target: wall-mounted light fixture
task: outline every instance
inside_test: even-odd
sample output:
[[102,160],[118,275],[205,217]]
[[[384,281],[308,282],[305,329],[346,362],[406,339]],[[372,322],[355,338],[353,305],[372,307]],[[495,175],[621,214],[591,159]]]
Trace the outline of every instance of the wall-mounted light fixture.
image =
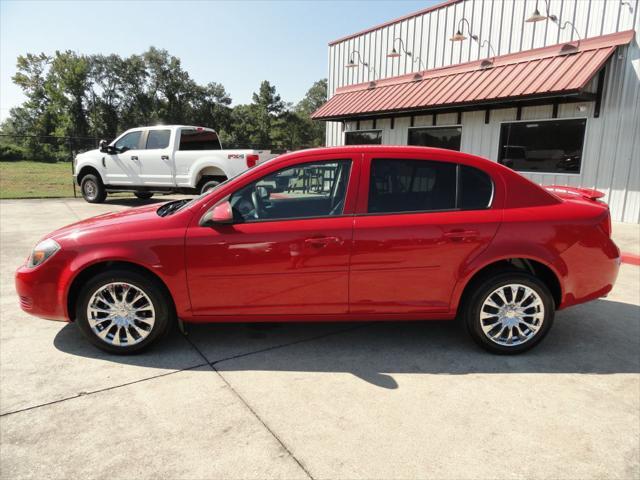
[[[375,80],[377,73],[375,68],[369,66],[368,62],[363,61],[361,53],[357,50],[354,50],[350,56],[345,68],[355,68],[362,65],[368,69],[369,73],[373,72],[374,80]],[[358,59],[356,63],[355,56],[357,53]]]
[[625,5],[628,7],[629,13],[633,13],[634,11],[634,9],[630,1],[624,0],[620,0],[620,4],[621,6]]
[[396,58],[400,57],[400,53],[395,49],[396,41],[399,45],[399,50],[405,54],[405,55],[411,59],[412,63],[418,63],[418,67],[422,70],[427,70],[423,63],[420,57],[414,58],[413,59],[412,52],[407,50],[405,46],[404,41],[398,37],[393,39],[392,46],[392,50],[387,54],[387,58]]
[[573,23],[568,20],[561,24],[559,18],[555,15],[550,13],[549,8],[549,0],[543,0],[545,4],[545,14],[541,14],[537,6],[537,0],[534,12],[524,21],[530,23],[534,23],[542,21],[549,20],[556,24],[560,30],[564,30],[569,25],[578,38],[578,42],[576,46],[568,43],[563,46],[561,50],[564,53],[570,53],[574,52],[579,48],[581,41],[581,36]]
[[465,18],[459,19],[457,30],[454,35],[450,37],[450,41],[455,42],[460,42],[465,40],[468,38],[464,34],[464,25],[466,24],[468,33],[470,38],[480,45],[482,49],[485,45],[489,47],[492,57],[491,59],[484,59],[481,63],[481,68],[487,68],[493,66],[493,59],[496,55],[495,51],[492,46],[490,42],[487,40],[480,41],[479,37],[471,32],[471,27],[469,21]]

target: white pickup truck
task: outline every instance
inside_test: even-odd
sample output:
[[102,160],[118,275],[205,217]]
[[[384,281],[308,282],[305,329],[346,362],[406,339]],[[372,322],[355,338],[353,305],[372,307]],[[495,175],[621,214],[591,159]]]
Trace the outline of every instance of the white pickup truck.
[[100,148],[77,155],[74,161],[74,176],[85,200],[91,203],[100,203],[105,200],[108,192],[132,191],[139,198],[150,198],[154,192],[201,193],[228,179],[256,165],[276,156],[269,151],[257,150],[223,150],[217,134],[213,129],[191,126],[157,126],[129,129],[108,145],[106,141],[100,141]]

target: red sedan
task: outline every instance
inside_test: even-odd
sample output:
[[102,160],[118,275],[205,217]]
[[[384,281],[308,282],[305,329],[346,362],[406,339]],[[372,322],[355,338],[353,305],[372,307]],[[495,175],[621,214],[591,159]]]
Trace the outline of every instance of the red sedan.
[[307,150],[281,156],[224,183],[200,197],[98,216],[57,230],[38,243],[15,277],[22,308],[31,314],[55,320],[75,321],[91,343],[112,353],[128,353],[144,349],[160,337],[176,319],[186,322],[323,321],[463,319],[476,342],[494,353],[519,353],[536,345],[550,330],[556,310],[601,297],[611,291],[619,269],[619,250],[611,239],[610,214],[598,191],[567,187],[542,188],[502,165],[464,153],[420,147],[362,146]]

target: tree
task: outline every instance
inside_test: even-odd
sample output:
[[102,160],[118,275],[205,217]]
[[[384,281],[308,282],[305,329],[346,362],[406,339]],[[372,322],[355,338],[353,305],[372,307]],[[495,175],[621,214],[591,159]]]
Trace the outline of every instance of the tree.
[[[70,51],[22,55],[17,58],[17,72],[12,79],[24,92],[26,100],[20,107],[14,108],[0,127],[2,133],[16,136],[11,140],[1,139],[3,156],[15,159],[23,154],[29,158],[46,160],[69,159],[67,140],[49,139],[49,136],[72,137],[88,137],[82,145],[87,148],[101,138],[111,139],[128,128],[159,123],[200,125],[216,128],[224,146],[264,148],[274,147],[285,149],[324,144],[324,124],[310,120],[310,114],[326,100],[326,80],[317,81],[298,104],[285,103],[272,84],[266,80],[261,82],[250,104],[232,107],[232,99],[222,84],[212,82],[202,85],[194,81],[182,67],[180,60],[165,50],[151,47],[144,53],[127,57],[116,55],[85,55]],[[37,138],[19,137],[26,134]]]
[[281,99],[280,95],[276,93],[276,87],[271,85],[267,80],[261,82],[258,92],[255,92],[252,97],[253,101],[252,105],[253,121],[256,125],[251,139],[252,143],[263,148],[267,147],[273,144],[273,134],[272,130],[274,122],[284,109],[284,103]]

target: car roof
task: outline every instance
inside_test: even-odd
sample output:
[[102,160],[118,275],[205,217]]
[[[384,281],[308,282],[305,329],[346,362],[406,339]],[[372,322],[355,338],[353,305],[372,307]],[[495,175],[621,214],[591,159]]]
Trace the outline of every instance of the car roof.
[[322,155],[345,154],[351,155],[355,152],[368,155],[379,155],[385,159],[394,160],[393,155],[398,155],[398,160],[405,159],[411,155],[416,155],[415,160],[424,161],[437,161],[454,162],[475,167],[491,175],[495,179],[502,178],[508,191],[508,206],[513,208],[527,206],[546,205],[558,203],[557,197],[553,195],[542,187],[513,170],[495,161],[475,155],[463,152],[432,147],[391,145],[352,145],[347,146],[321,147],[297,151],[284,154],[265,163],[273,164],[284,163],[293,158],[302,158]]
[[442,160],[444,159],[458,161],[465,163],[469,162],[470,164],[479,163],[481,167],[492,169],[496,167],[499,169],[511,170],[491,160],[475,155],[463,152],[440,148],[419,146],[395,145],[347,145],[343,146],[319,147],[295,151],[286,153],[277,158],[285,160],[294,156],[305,156],[338,154],[343,153],[351,155],[355,152],[371,155],[375,154],[394,155],[407,155],[416,154],[416,160]]

